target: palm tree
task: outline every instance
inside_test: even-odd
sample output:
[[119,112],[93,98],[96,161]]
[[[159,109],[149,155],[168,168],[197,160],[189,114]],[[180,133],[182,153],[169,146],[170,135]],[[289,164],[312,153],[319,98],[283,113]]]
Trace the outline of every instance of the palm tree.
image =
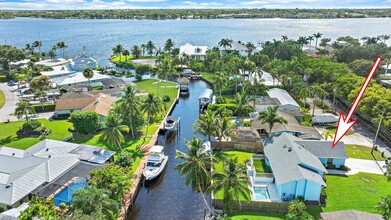
[[224,49],[225,51],[227,47],[232,47],[232,45],[233,41],[229,39],[222,39],[218,44],[219,46],[224,47]]
[[112,220],[116,219],[117,215],[119,211],[119,206],[118,202],[110,198],[111,192],[107,189],[92,187],[94,186],[90,186],[83,190],[76,190],[73,195],[73,201],[74,203],[72,207],[75,210],[81,210],[85,214],[89,215],[95,213],[102,213],[106,219]]
[[317,48],[318,43],[318,39],[322,37],[322,34],[318,32],[319,33],[313,34],[314,38],[315,36],[316,42],[315,48]]
[[62,56],[64,59],[65,49],[65,48],[69,47],[64,43],[66,42],[62,42],[61,40],[61,42],[57,42],[56,44],[56,48],[62,49]]
[[26,117],[26,121],[28,121],[29,118],[28,117],[29,114],[35,114],[35,110],[32,106],[31,107],[27,101],[22,101],[18,103],[14,113],[17,117],[19,119],[23,117],[24,116]]
[[34,98],[39,98],[41,105],[43,111],[44,109],[44,103],[48,96],[46,92],[42,90],[37,90],[34,95]]
[[[164,55],[158,57],[157,73],[159,79],[162,79],[167,81],[171,76],[177,75],[177,73],[173,65],[173,62],[171,56]],[[164,93],[163,97],[167,96],[166,95],[166,90],[167,86],[164,86]]]
[[237,157],[231,158],[226,161],[225,160],[223,172],[216,171],[212,174],[212,178],[213,184],[207,190],[216,193],[223,192],[224,195],[223,200],[223,208],[226,213],[231,213],[233,209],[233,201],[238,201],[240,209],[241,205],[241,201],[240,197],[243,197],[246,201],[250,200],[250,191],[249,186],[251,186],[251,182],[249,177],[246,173],[246,168],[244,164],[239,164]]
[[145,44],[141,44],[141,46],[140,46],[142,50],[142,55],[145,56],[145,52],[146,48],[147,48]]
[[83,75],[88,81],[89,87],[91,87],[90,80],[92,77],[93,79],[94,74],[93,70],[89,67],[88,67],[84,69],[82,73],[83,73]]
[[119,148],[121,152],[123,150],[122,149],[121,145],[125,142],[125,138],[122,133],[128,133],[129,131],[129,127],[125,125],[120,124],[118,119],[114,114],[110,114],[107,118],[107,120],[105,124],[106,127],[101,137],[110,144],[117,148]]
[[41,41],[34,41],[32,45],[32,47],[37,48],[39,49],[39,53],[41,53],[41,49],[42,43]]
[[191,185],[193,190],[201,193],[205,205],[210,212],[214,215],[216,215],[212,208],[209,205],[204,195],[204,190],[210,183],[211,176],[209,171],[211,168],[215,159],[211,156],[209,151],[203,152],[202,141],[201,139],[193,138],[191,141],[185,140],[187,148],[187,154],[183,152],[177,150],[175,159],[184,161],[175,166],[174,170],[178,171],[181,176],[186,176],[185,186],[187,187]]
[[115,55],[119,56],[119,60],[121,63],[122,59],[122,54],[124,49],[123,48],[121,44],[119,44],[115,46],[112,50],[114,55]]
[[253,43],[249,42],[248,43],[247,41],[246,46],[248,50],[248,56],[249,58],[252,53],[256,48],[256,47]]
[[311,44],[314,39],[314,37],[313,36],[309,36],[308,38],[310,46],[311,49],[312,44]]
[[153,42],[152,41],[148,41],[146,45],[145,46],[145,47],[147,51],[150,56],[153,54],[153,50],[156,49],[156,48]]
[[219,91],[219,95],[221,96],[222,89],[227,86],[228,82],[228,77],[224,73],[219,71],[220,72],[216,72],[213,76],[214,80],[214,88]]
[[309,87],[304,87],[300,90],[299,95],[299,97],[303,99],[304,100],[303,104],[304,102],[304,108],[306,108],[307,102],[306,102],[308,97],[312,96],[311,95],[311,91]]
[[288,37],[283,35],[281,39],[281,40],[285,42],[287,39],[288,41]]
[[55,51],[56,50],[51,49],[48,51],[48,55],[49,55],[51,59],[54,59],[57,55]]
[[175,43],[170,39],[168,39],[165,43],[164,50],[167,52],[171,53],[172,50],[175,45]]
[[207,109],[204,113],[200,115],[200,116],[197,120],[193,126],[195,133],[199,133],[205,136],[207,136],[209,141],[211,141],[211,136],[216,134],[216,113],[212,111],[209,109]]
[[326,129],[326,130],[323,131],[322,136],[325,140],[328,140],[328,138],[333,138],[333,135],[336,133],[334,131]]
[[383,43],[386,44],[386,43],[390,38],[391,40],[391,35],[389,35],[385,34],[384,36],[383,34]]
[[130,128],[133,140],[135,137],[134,133],[135,125],[134,116],[139,113],[140,99],[138,96],[136,96],[137,91],[133,86],[129,85],[124,89],[124,95],[120,102],[121,103],[123,104],[123,110],[125,113],[129,118],[130,119],[128,124]]
[[269,137],[270,137],[272,133],[272,129],[275,123],[276,124],[287,124],[288,122],[284,118],[279,116],[277,112],[278,110],[278,106],[272,106],[267,108],[267,111],[264,111],[259,113],[259,118],[263,124],[266,123],[270,124],[269,125]]
[[[313,97],[314,97],[313,106],[312,116],[314,116],[315,110],[315,104],[318,98],[325,97],[327,94],[327,92],[322,88],[323,87],[317,84],[314,84],[309,87],[309,88],[311,92]],[[323,104],[323,98],[322,100],[322,106]]]
[[239,93],[236,93],[234,101],[235,104],[236,102],[236,112],[238,115],[239,116],[245,116],[246,111],[244,110],[247,105],[248,107],[249,100],[250,102],[250,97],[245,93],[247,92],[243,92]]
[[130,56],[130,54],[129,50],[125,50],[127,49],[123,50],[123,54],[126,58],[126,62],[128,60],[128,56]]
[[381,211],[382,215],[387,219],[390,219],[391,217],[391,195],[387,195],[386,197],[381,197],[380,201],[379,201],[375,207],[377,210]]
[[141,106],[141,110],[145,113],[147,114],[147,126],[144,138],[144,141],[146,137],[147,137],[149,125],[150,125],[150,121],[151,117],[159,113],[160,113],[164,106],[163,105],[162,101],[159,97],[152,93],[149,93],[148,95]]
[[138,57],[142,54],[141,53],[144,55],[144,48],[143,51],[141,51],[138,45],[134,45],[132,51],[131,50],[132,55],[136,58],[140,58]]
[[219,147],[223,138],[228,138],[232,136],[233,134],[233,126],[231,123],[231,119],[228,117],[224,117],[220,116],[216,118],[216,135],[219,142]]
[[289,220],[296,220],[300,219],[311,220],[315,219],[309,213],[305,211],[307,208],[304,202],[299,200],[295,200],[291,201],[288,207],[288,214],[286,215],[286,219]]
[[299,37],[298,41],[296,42],[300,45],[301,45],[302,50],[303,48],[303,46],[307,44],[308,44],[308,38],[306,37]]
[[252,92],[253,96],[253,109],[255,112],[256,101],[256,97],[258,94],[262,94],[266,92],[269,89],[261,82],[265,81],[263,79],[259,80],[257,78],[253,78],[255,79],[251,82],[249,80],[246,85],[248,92]]

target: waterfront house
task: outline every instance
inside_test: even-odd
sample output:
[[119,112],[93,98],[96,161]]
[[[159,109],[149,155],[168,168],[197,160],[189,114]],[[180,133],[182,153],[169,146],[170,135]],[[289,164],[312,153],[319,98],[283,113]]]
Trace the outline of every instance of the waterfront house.
[[343,165],[347,156],[343,143],[341,141],[333,150],[331,146],[333,141],[317,140],[304,140],[287,133],[283,133],[266,141],[264,150],[266,159],[266,163],[270,168],[274,176],[274,187],[278,197],[282,201],[284,201],[302,198],[307,201],[320,201],[321,189],[327,186],[322,176],[327,173],[326,167],[332,164],[339,168]]
[[101,123],[104,123],[109,113],[111,106],[116,102],[116,98],[109,95],[105,94],[100,91],[83,92],[72,92],[63,94],[59,100],[57,100],[56,105],[55,112],[55,116],[60,117],[66,117],[74,111],[93,111],[99,114]]
[[237,51],[241,57],[247,57],[249,52],[248,48],[244,45],[241,43],[233,41],[231,44],[231,46],[223,47],[225,46],[218,46],[219,52],[220,50],[220,55],[222,56],[226,54],[232,53],[233,51]]
[[[79,176],[86,175],[91,169],[95,169],[112,158],[115,152],[106,150],[92,146],[71,143],[60,141],[46,139],[25,150],[6,147],[0,147],[0,208],[5,210],[17,207],[24,202],[28,201],[30,195],[38,191],[45,186],[54,182],[66,182],[76,175]],[[53,191],[60,186],[56,184],[49,188]]]
[[193,59],[198,61],[202,61],[205,60],[206,56],[206,52],[208,51],[208,47],[206,46],[194,46],[188,43],[180,47],[180,49],[179,56],[181,57],[185,56],[189,56]]
[[84,69],[88,67],[92,69],[96,69],[96,64],[97,64],[96,60],[89,56],[85,54],[84,54],[79,57],[77,57],[71,60],[70,65],[73,70],[78,71],[83,71]]

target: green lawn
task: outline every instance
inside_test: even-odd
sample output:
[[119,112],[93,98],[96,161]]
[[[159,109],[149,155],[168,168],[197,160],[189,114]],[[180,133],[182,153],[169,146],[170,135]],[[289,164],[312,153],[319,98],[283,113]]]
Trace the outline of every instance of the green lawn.
[[[132,61],[130,60],[136,59],[136,58],[131,55],[129,56],[121,56],[121,60],[119,56],[112,56],[111,59],[113,63],[125,62]],[[155,59],[158,57],[154,56],[139,56],[137,59]]]
[[[328,127],[327,126],[326,130],[329,130],[332,131],[335,135],[336,131],[336,127],[332,126]],[[355,133],[356,132],[352,129],[351,129],[345,134],[347,135],[351,135]]]
[[214,76],[213,78],[214,74],[213,73],[205,72],[200,73],[202,74],[202,77],[212,83],[214,82],[214,78],[213,80]]
[[[17,132],[22,125],[25,121],[21,121],[6,123],[0,123],[0,146],[6,146],[21,149],[25,149],[39,142],[39,138],[21,138],[17,136]],[[46,119],[38,119],[46,128],[52,130],[52,134],[47,137],[50,139],[58,140],[62,140],[72,134],[67,130],[72,124],[64,120],[59,121],[55,120],[56,121],[50,121]]]
[[373,154],[374,156],[375,157],[373,157],[371,153],[371,148],[369,147],[357,145],[352,145],[346,144],[345,147],[345,149],[347,153],[349,158],[365,159],[369,160],[373,160],[374,158],[377,160],[383,160],[385,159],[381,157],[381,152],[379,151],[374,151]]
[[285,219],[285,217],[286,213],[272,212],[264,212],[246,211],[238,211],[229,216],[231,216],[233,220],[276,220],[281,220]]
[[253,161],[256,171],[257,174],[262,173],[272,173],[271,169],[266,163],[264,159],[260,160],[261,159],[256,159]]
[[174,87],[178,85],[177,84],[173,82],[158,82],[158,80],[154,79],[147,79],[149,80],[144,80],[136,82],[135,83],[138,89],[139,89],[141,93],[152,93],[157,94],[161,99],[164,95],[165,86],[167,86],[166,91],[166,95],[168,95],[171,99],[172,100],[176,98],[177,97],[178,89]]
[[0,93],[0,109],[4,106],[5,102],[5,96],[3,92],[1,90]]

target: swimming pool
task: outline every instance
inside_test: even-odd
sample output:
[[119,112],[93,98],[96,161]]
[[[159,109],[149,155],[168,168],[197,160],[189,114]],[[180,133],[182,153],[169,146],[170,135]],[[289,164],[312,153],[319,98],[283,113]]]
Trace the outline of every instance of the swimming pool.
[[86,178],[80,177],[73,182],[64,188],[53,197],[53,199],[55,203],[56,206],[60,206],[61,203],[70,204],[68,203],[73,204],[73,202],[72,197],[75,191],[81,189],[85,189],[87,186],[87,182]]
[[258,186],[254,186],[254,190],[255,198],[258,200],[266,200],[270,199],[270,197],[267,187]]

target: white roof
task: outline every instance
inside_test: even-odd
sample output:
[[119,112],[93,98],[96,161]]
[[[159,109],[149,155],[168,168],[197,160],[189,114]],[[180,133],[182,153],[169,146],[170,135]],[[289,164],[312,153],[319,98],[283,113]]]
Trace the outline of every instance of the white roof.
[[11,65],[23,65],[28,63],[29,61],[30,63],[30,59],[24,59],[22,60],[8,63]]
[[153,154],[161,154],[163,152],[164,148],[163,146],[156,145],[154,146],[150,149],[150,153]]
[[29,205],[28,203],[24,203],[19,206],[19,207],[11,209],[1,213],[0,216],[0,220],[2,220],[4,218],[6,220],[15,219],[15,220],[19,217],[20,213],[29,207]]
[[70,60],[65,59],[61,58],[57,59],[55,59],[43,60],[35,63],[35,65],[38,65],[50,67],[59,66],[67,64],[69,64]]
[[299,108],[301,107],[298,104],[291,96],[286,90],[284,90],[277,88],[272,88],[274,89],[269,89],[267,92],[269,96],[269,97],[273,98],[277,98],[281,104],[282,105],[290,105],[295,106]]
[[313,122],[318,123],[331,123],[338,122],[338,117],[332,114],[328,113],[320,115],[318,115],[314,116],[312,119]]
[[180,50],[179,55],[185,55],[183,54],[190,55],[206,55],[208,48],[207,46],[194,46],[188,43],[180,47]]
[[[77,72],[66,76],[52,79],[56,84],[60,86],[65,85],[71,85],[83,83],[87,83],[88,81],[88,79],[84,77],[83,73],[81,72]],[[111,78],[111,76],[105,75],[100,74],[98,71],[94,71],[94,75],[93,76],[90,80],[91,83],[93,83],[93,81],[102,81],[102,80]]]
[[91,57],[87,56],[81,56],[83,57],[78,57],[71,60],[71,65],[83,65],[87,64],[96,63],[96,60]]
[[382,66],[382,69],[383,67],[386,71],[387,67],[390,71],[391,69],[391,64],[387,65],[388,64]]
[[248,50],[247,46],[244,45],[238,42],[234,41],[231,44],[231,46],[227,46],[225,49],[223,46],[218,45],[219,50],[233,50],[244,51],[248,51]]
[[76,73],[77,72],[72,70],[67,66],[55,66],[51,68],[53,68],[53,71],[47,71],[41,72],[41,74],[47,76],[51,78],[54,77],[64,75]]

